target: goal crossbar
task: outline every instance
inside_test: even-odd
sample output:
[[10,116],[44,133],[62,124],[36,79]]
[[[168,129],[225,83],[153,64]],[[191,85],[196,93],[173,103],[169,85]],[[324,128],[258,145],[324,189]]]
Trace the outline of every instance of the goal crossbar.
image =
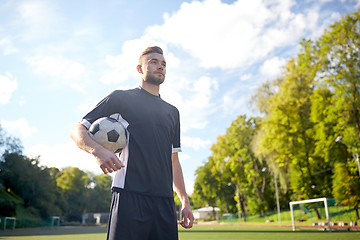
[[58,216],[52,216],[51,219],[51,227],[54,227],[55,225],[56,222],[56,226],[59,227],[60,225],[60,217]]
[[292,228],[294,232],[296,230],[295,225],[293,209],[293,205],[303,204],[307,203],[320,202],[324,202],[324,204],[326,216],[328,223],[328,228],[329,232],[331,232],[330,219],[330,217],[328,209],[327,198],[315,198],[317,199],[313,199],[298,201],[293,201],[289,203],[290,205],[291,216],[292,224]]
[[7,222],[8,220],[12,220],[13,222],[12,228],[14,231],[16,223],[16,218],[14,217],[5,217],[4,220],[4,228],[2,229],[6,230]]

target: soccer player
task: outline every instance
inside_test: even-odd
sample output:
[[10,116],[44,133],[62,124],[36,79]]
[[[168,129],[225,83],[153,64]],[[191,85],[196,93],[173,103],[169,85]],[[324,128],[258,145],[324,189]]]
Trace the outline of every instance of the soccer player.
[[[127,90],[115,90],[97,104],[95,108],[83,117],[82,121],[74,126],[71,132],[71,137],[79,148],[93,155],[104,174],[116,171],[112,186],[112,200],[109,219],[107,239],[144,240],[156,239],[161,240],[174,240],[178,238],[177,220],[173,196],[173,186],[181,201],[183,218],[180,224],[185,228],[191,228],[193,224],[193,216],[185,189],[183,175],[178,155],[181,150],[180,143],[180,128],[179,113],[177,109],[160,98],[159,90],[160,86],[164,81],[166,73],[166,62],[161,48],[156,46],[147,48],[141,55],[136,69],[141,76],[141,84],[138,88]],[[123,124],[128,134],[128,142],[126,146],[118,156],[99,145],[88,134],[88,130],[91,124],[97,119],[105,116],[115,118]]]

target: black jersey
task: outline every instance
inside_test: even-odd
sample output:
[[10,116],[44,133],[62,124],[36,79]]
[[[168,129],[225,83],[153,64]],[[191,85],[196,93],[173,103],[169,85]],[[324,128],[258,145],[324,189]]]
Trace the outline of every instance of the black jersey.
[[167,103],[158,96],[153,95],[140,87],[129,90],[116,90],[103,99],[96,107],[83,118],[81,122],[85,127],[89,128],[92,123],[99,118],[104,117],[112,117],[122,122],[128,133],[128,144],[122,151],[119,158],[124,162],[125,167],[117,171],[113,183],[113,187],[121,188],[127,191],[131,191],[149,195],[169,197],[173,197],[173,185],[172,162],[171,153],[181,151],[180,144],[180,126],[179,113],[177,108]]

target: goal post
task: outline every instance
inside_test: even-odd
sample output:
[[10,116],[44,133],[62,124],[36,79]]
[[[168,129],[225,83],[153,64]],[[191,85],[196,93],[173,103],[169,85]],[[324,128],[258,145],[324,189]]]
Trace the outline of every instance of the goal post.
[[5,217],[4,220],[4,225],[3,229],[6,230],[7,222],[8,221],[9,223],[9,220],[12,221],[13,225],[12,226],[12,230],[14,230],[16,225],[16,218],[14,217]]
[[58,216],[52,216],[51,219],[51,228],[56,227],[54,226],[59,227],[60,225],[60,217]]
[[288,204],[290,204],[290,208],[292,224],[292,230],[294,231],[296,230],[295,225],[294,217],[293,206],[295,205],[308,203],[319,202],[323,202],[324,204],[326,216],[328,223],[328,228],[329,232],[331,232],[330,217],[328,207],[327,198],[315,198],[317,199],[313,199],[298,201],[293,201]]

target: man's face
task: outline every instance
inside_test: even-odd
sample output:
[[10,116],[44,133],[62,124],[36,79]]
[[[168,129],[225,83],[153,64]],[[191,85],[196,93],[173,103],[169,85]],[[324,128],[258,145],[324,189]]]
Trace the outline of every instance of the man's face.
[[141,69],[142,78],[145,82],[156,85],[159,85],[164,82],[165,77],[166,73],[166,63],[163,55],[162,54],[154,53],[150,53],[145,56],[142,64]]

